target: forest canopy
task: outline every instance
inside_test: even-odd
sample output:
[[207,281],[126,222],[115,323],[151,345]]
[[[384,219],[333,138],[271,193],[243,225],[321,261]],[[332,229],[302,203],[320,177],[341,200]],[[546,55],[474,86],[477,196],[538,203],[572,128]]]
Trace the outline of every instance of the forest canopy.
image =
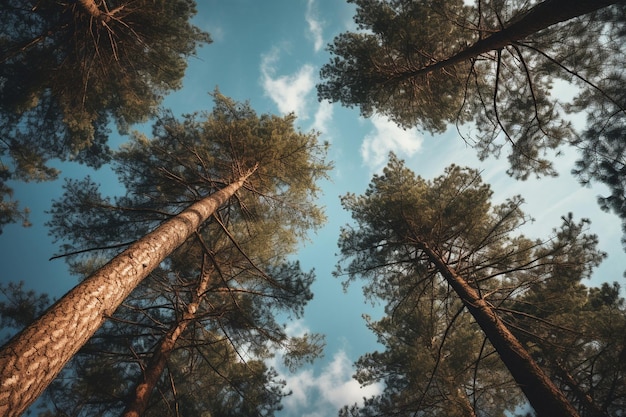
[[[626,230],[624,47],[626,2],[617,0],[397,0],[196,2],[192,0],[0,0],[0,232],[5,229],[0,303],[0,415],[52,417],[123,416],[284,417],[293,415],[483,417],[616,417],[626,408],[626,303],[623,283],[612,281],[622,272],[619,221]],[[29,223],[29,213],[17,200],[33,208],[31,230],[8,223]],[[576,178],[547,178],[571,169]]]
[[[359,108],[363,116],[382,114],[405,128],[415,127],[433,133],[440,133],[454,125],[465,142],[474,147],[481,158],[506,153],[509,163],[509,175],[523,180],[532,175],[556,175],[553,163],[562,150],[570,147],[579,151],[580,158],[573,172],[584,185],[594,180],[608,186],[610,194],[600,198],[601,208],[615,212],[622,220],[626,235],[626,223],[624,129],[626,118],[626,100],[623,69],[626,64],[625,35],[626,5],[621,1],[554,0],[540,1],[462,1],[348,0],[356,5],[355,21],[358,29],[338,34],[328,48],[332,59],[320,69],[319,99]],[[572,99],[558,92],[563,85],[577,93]],[[582,128],[574,126],[573,119],[586,119]]]
[[197,12],[194,0],[154,1],[106,1],[86,0],[65,2],[36,0],[15,2],[2,0],[0,4],[0,131],[0,156],[2,163],[0,174],[0,225],[26,218],[11,197],[11,188],[5,183],[9,180],[42,181],[55,179],[59,172],[48,164],[51,159],[70,160],[97,167],[110,160],[108,141],[112,123],[124,133],[131,124],[145,121],[155,113],[165,94],[180,88],[188,60],[200,45],[212,42],[209,35],[189,22]]

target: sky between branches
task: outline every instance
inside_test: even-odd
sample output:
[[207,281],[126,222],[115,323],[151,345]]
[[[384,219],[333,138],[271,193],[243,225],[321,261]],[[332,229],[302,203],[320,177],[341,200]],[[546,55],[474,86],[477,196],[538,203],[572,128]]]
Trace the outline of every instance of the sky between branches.
[[[596,272],[591,284],[620,280],[624,267],[619,218],[600,211],[595,197],[606,192],[601,187],[582,188],[570,174],[576,155],[568,151],[556,161],[561,177],[519,182],[506,177],[507,160],[478,161],[473,150],[465,145],[454,129],[433,138],[414,129],[402,130],[383,117],[375,116],[367,120],[360,118],[357,111],[317,101],[315,88],[320,67],[329,60],[324,47],[340,32],[354,29],[352,5],[336,0],[274,0],[266,3],[249,0],[201,0],[194,23],[211,34],[214,43],[200,49],[197,57],[190,59],[183,89],[167,97],[163,105],[180,114],[212,108],[210,93],[217,85],[223,94],[239,101],[249,100],[256,113],[297,113],[299,126],[306,131],[313,129],[321,131],[321,139],[331,142],[330,158],[335,164],[332,180],[322,183],[328,224],[310,239],[297,256],[304,270],[315,268],[317,279],[313,287],[315,297],[306,309],[303,321],[285,323],[293,335],[308,331],[325,333],[327,338],[326,356],[312,366],[291,374],[275,362],[294,394],[285,400],[281,416],[335,416],[339,408],[380,391],[378,386],[361,389],[351,377],[354,372],[352,364],[360,355],[377,348],[375,337],[366,329],[362,314],[380,315],[380,306],[367,305],[357,286],[344,293],[339,280],[330,276],[335,266],[339,227],[350,221],[348,214],[341,209],[338,197],[348,192],[362,193],[371,179],[386,163],[388,151],[394,151],[416,173],[428,179],[440,175],[450,162],[482,169],[484,181],[493,185],[495,203],[519,193],[527,200],[524,210],[536,220],[523,231],[531,237],[547,237],[552,229],[560,223],[560,217],[571,211],[576,218],[587,217],[592,220],[591,232],[598,234],[601,248],[610,256]],[[103,192],[121,193],[113,174],[106,168],[94,172],[72,164],[58,164],[63,172],[61,179],[52,183],[36,184],[14,183],[15,197],[32,210],[32,228],[24,229],[17,225],[8,225],[0,238],[0,282],[25,280],[27,287],[59,297],[76,284],[76,278],[69,275],[62,260],[47,261],[57,251],[44,226],[51,200],[60,196],[64,177],[81,178],[88,173],[103,185]],[[566,85],[557,85],[559,94],[573,94]],[[125,142],[125,137],[112,137],[112,146]],[[140,129],[149,132],[149,124]]]

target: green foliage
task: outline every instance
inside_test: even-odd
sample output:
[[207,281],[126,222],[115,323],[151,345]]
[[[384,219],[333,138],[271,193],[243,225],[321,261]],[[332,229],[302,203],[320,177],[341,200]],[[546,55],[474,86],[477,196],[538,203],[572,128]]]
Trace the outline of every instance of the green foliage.
[[409,71],[421,68],[455,53],[463,44],[477,36],[468,24],[471,9],[461,0],[443,2],[431,1],[389,1],[351,0],[358,6],[354,19],[361,31],[354,33],[349,32],[338,35],[328,49],[333,56],[330,63],[322,67],[320,75],[324,82],[318,86],[319,98],[341,102],[348,107],[359,106],[363,115],[369,118],[375,111],[381,113],[404,126],[417,125],[432,132],[444,131],[448,121],[456,115],[463,102],[464,75],[470,70],[470,63],[463,63],[449,68],[447,72],[437,71],[426,76],[412,79],[405,76]]
[[[588,185],[593,181],[601,182],[608,187],[610,195],[598,197],[598,202],[603,210],[615,212],[622,220],[622,227],[624,234],[622,241],[626,249],[626,143],[624,135],[626,131],[626,112],[617,110],[626,108],[626,95],[622,88],[626,80],[621,72],[616,71],[609,74],[601,81],[599,86],[602,90],[591,93],[581,97],[573,109],[577,111],[589,110],[588,125],[581,135],[576,144],[581,150],[581,156],[572,172],[577,176],[582,184]],[[614,101],[609,103],[603,92],[607,92]],[[624,37],[616,37],[615,41],[623,41]]]
[[[482,1],[469,5],[462,1],[351,0],[357,5],[355,19],[359,31],[339,34],[330,46],[331,59],[320,71],[322,82],[317,86],[320,100],[338,101],[349,107],[359,107],[363,115],[382,114],[404,127],[418,127],[434,133],[442,132],[451,124],[456,124],[465,141],[473,145],[482,159],[507,151],[511,176],[524,180],[530,175],[556,175],[551,162],[562,145],[571,144],[583,149],[581,161],[576,171],[584,182],[591,179],[607,184],[613,193],[600,203],[624,219],[622,170],[625,162],[617,140],[626,108],[623,91],[624,41],[624,6],[622,2],[574,2]],[[581,113],[589,115],[589,127],[580,135],[570,123],[571,116]],[[579,94],[573,101],[566,101],[555,88],[570,84]],[[579,13],[578,17],[551,21],[552,16],[568,14],[570,9]],[[550,8],[549,13],[534,11]]]
[[15,332],[20,330],[30,324],[42,314],[47,307],[51,304],[51,300],[47,294],[38,294],[32,290],[25,290],[23,280],[18,283],[10,282],[5,285],[0,283],[0,293],[2,297],[0,300],[0,328],[5,334],[5,331]]
[[[450,298],[441,301],[433,285],[424,284],[419,287],[405,288],[408,293],[406,300],[392,309],[393,301],[388,302],[387,315],[375,323],[370,322],[369,326],[385,349],[366,354],[356,362],[357,371],[355,378],[362,384],[369,384],[379,381],[384,382],[386,388],[382,395],[367,400],[364,408],[344,407],[340,415],[370,416],[391,414],[406,416],[422,413],[435,416],[462,416],[481,415],[504,416],[507,409],[521,403],[523,397],[489,344],[474,323],[469,313],[462,309],[459,302]],[[422,291],[430,295],[416,296]]]
[[576,280],[571,280],[559,273],[542,283],[532,287],[514,302],[507,314],[507,319],[533,355],[550,373],[582,415],[614,415],[624,409],[626,370],[624,363],[626,344],[624,333],[626,326],[626,314],[625,301],[620,295],[620,285],[616,282],[588,288]]
[[[596,249],[597,237],[586,233],[588,221],[575,222],[571,214],[562,218],[563,222],[547,240],[530,240],[519,233],[527,218],[520,209],[522,201],[518,196],[498,205],[492,204],[490,187],[483,183],[477,171],[452,165],[434,180],[425,180],[415,175],[393,154],[382,175],[375,175],[364,195],[347,194],[341,202],[352,214],[355,224],[344,228],[339,241],[342,256],[337,272],[348,284],[359,278],[365,279],[364,290],[367,298],[385,303],[385,317],[368,324],[386,350],[367,354],[358,360],[356,378],[362,385],[383,381],[386,387],[382,395],[367,400],[363,407],[345,407],[341,416],[408,415],[423,413],[435,415],[504,415],[522,401],[522,397],[483,332],[427,256],[423,247],[435,248],[448,266],[464,279],[521,338],[540,364],[545,365],[556,382],[562,386],[560,378],[548,364],[551,356],[556,363],[571,363],[573,367],[592,363],[595,357],[620,355],[622,342],[610,342],[610,349],[600,340],[560,338],[563,328],[598,323],[580,314],[580,307],[604,302],[620,304],[615,286],[590,291],[590,301],[580,280],[587,278],[605,256]],[[621,382],[622,375],[616,377],[605,367],[593,376],[594,380]],[[586,389],[582,370],[575,377],[575,386],[594,396],[594,389]],[[599,392],[595,398],[616,409],[622,405],[618,396],[605,400]],[[611,322],[622,323],[623,312],[615,315]],[[573,393],[572,385],[564,387],[566,392]],[[555,342],[565,350],[555,349]]]
[[27,1],[18,3],[2,0],[0,23],[0,155],[4,159],[3,166],[10,167],[12,178],[22,180],[50,180],[58,173],[46,165],[49,159],[74,160],[97,168],[110,159],[107,143],[110,122],[115,122],[123,132],[130,124],[147,120],[167,92],[180,88],[187,58],[193,55],[198,45],[210,42],[210,36],[188,22],[196,12],[194,0],[158,1],[93,1],[101,14],[95,17],[81,4],[85,2]]
[[[137,134],[113,156],[114,169],[126,190],[126,195],[113,198],[103,196],[91,179],[67,182],[65,196],[52,204],[51,234],[63,242],[64,251],[73,253],[70,262],[75,271],[88,271],[93,263],[110,256],[192,203],[240,178],[244,172],[257,167],[243,187],[208,221],[164,262],[114,315],[113,321],[103,328],[68,371],[67,378],[76,378],[75,384],[91,384],[90,369],[79,366],[81,359],[96,363],[103,355],[123,371],[117,378],[139,382],[142,372],[136,361],[145,362],[155,355],[165,336],[178,328],[174,350],[168,353],[167,368],[157,387],[162,394],[153,398],[154,411],[175,413],[174,405],[186,408],[191,416],[210,411],[211,415],[272,415],[284,394],[275,372],[258,362],[282,352],[288,367],[293,368],[320,356],[324,338],[319,335],[289,336],[277,317],[299,318],[312,295],[313,272],[302,271],[298,262],[289,259],[309,229],[319,227],[324,220],[322,209],[316,205],[319,180],[325,177],[330,164],[325,161],[326,145],[318,143],[316,134],[299,132],[294,126],[295,116],[257,115],[247,103],[237,103],[215,91],[215,108],[210,112],[187,115],[179,119],[165,111],[155,124],[152,138]],[[131,386],[123,386],[121,394],[111,392],[76,415],[88,415],[103,407],[123,408],[125,400],[132,397]],[[54,403],[67,401],[73,409],[92,394],[80,388],[76,397],[63,397],[70,387],[50,390],[50,398]],[[214,386],[208,390],[217,397],[195,400],[205,386]]]

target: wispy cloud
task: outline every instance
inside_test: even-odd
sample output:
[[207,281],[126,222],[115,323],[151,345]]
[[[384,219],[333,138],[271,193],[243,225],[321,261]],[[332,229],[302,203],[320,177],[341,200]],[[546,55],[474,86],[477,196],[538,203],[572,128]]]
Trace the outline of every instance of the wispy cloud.
[[[293,373],[287,371],[282,364],[281,353],[268,361],[268,365],[274,367],[279,373],[279,378],[286,382],[285,390],[292,394],[283,399],[284,415],[297,415],[307,417],[322,417],[334,415],[344,406],[356,403],[362,404],[363,398],[376,395],[382,393],[382,385],[378,384],[361,387],[357,381],[352,378],[354,371],[352,361],[344,350],[339,350],[333,354],[331,361],[322,367],[309,368]],[[311,331],[301,319],[288,324],[285,330],[288,335],[295,336],[300,336]]]
[[[287,384],[286,388],[294,393],[282,401],[289,415],[301,415],[313,406],[317,413],[323,413],[320,415],[336,415],[337,411],[344,406],[362,402],[363,397],[368,397],[381,393],[382,386],[374,385],[361,387],[359,383],[352,378],[354,371],[352,364],[345,351],[341,350],[334,354],[332,361],[325,366],[318,375],[309,369],[293,375],[282,375]],[[328,410],[326,413],[321,410]]]
[[279,52],[278,48],[274,48],[268,53],[262,56],[261,68],[263,92],[275,102],[280,112],[284,114],[293,112],[300,118],[305,120],[308,116],[305,111],[306,105],[306,98],[313,89],[315,84],[314,70],[313,66],[306,64],[301,67],[297,72],[291,75],[276,75],[276,67],[279,57]]
[[321,50],[324,45],[322,29],[322,22],[319,20],[315,6],[315,0],[307,0],[307,7],[305,15],[305,19],[308,25],[309,34],[313,41],[314,47],[314,51],[317,52]]
[[374,115],[369,119],[373,125],[373,130],[368,133],[365,137],[361,147],[361,155],[365,164],[374,171],[380,169],[386,162],[388,153],[392,151],[401,157],[405,156],[409,157],[416,153],[421,148],[423,140],[423,136],[415,129],[404,130],[384,116]]
[[314,117],[314,121],[311,128],[322,133],[328,136],[330,128],[330,124],[332,120],[333,116],[333,106],[330,102],[326,101],[321,101],[319,105]]

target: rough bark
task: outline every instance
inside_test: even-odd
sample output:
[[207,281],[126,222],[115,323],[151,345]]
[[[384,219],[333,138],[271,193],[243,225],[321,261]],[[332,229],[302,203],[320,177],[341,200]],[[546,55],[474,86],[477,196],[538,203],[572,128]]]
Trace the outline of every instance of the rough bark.
[[460,298],[470,313],[479,325],[520,388],[539,417],[578,417],[577,411],[568,401],[562,392],[558,389],[541,369],[522,345],[506,326],[493,310],[490,304],[484,299],[453,269],[449,267],[439,254],[423,241],[417,244]]
[[181,320],[173,328],[168,331],[154,351],[152,356],[148,364],[144,369],[142,381],[138,383],[134,390],[135,395],[128,403],[121,417],[139,417],[144,413],[147,407],[150,396],[161,376],[178,339],[191,322],[196,318],[196,313],[200,303],[206,292],[211,274],[203,273],[198,286],[193,295],[192,300],[187,307]]
[[236,182],[192,205],[139,240],[69,292],[45,312],[39,319],[19,333],[0,349],[0,415],[7,417],[19,416],[31,405],[73,356],[140,282],[238,190],[253,171],[251,171]]
[[432,72],[476,57],[484,53],[501,49],[555,24],[569,20],[576,17],[584,15],[614,4],[624,3],[624,0],[547,0],[536,5],[518,19],[505,28],[488,36],[456,54],[448,58],[431,65],[415,70],[403,72],[396,77],[403,80],[418,76],[422,76]]

